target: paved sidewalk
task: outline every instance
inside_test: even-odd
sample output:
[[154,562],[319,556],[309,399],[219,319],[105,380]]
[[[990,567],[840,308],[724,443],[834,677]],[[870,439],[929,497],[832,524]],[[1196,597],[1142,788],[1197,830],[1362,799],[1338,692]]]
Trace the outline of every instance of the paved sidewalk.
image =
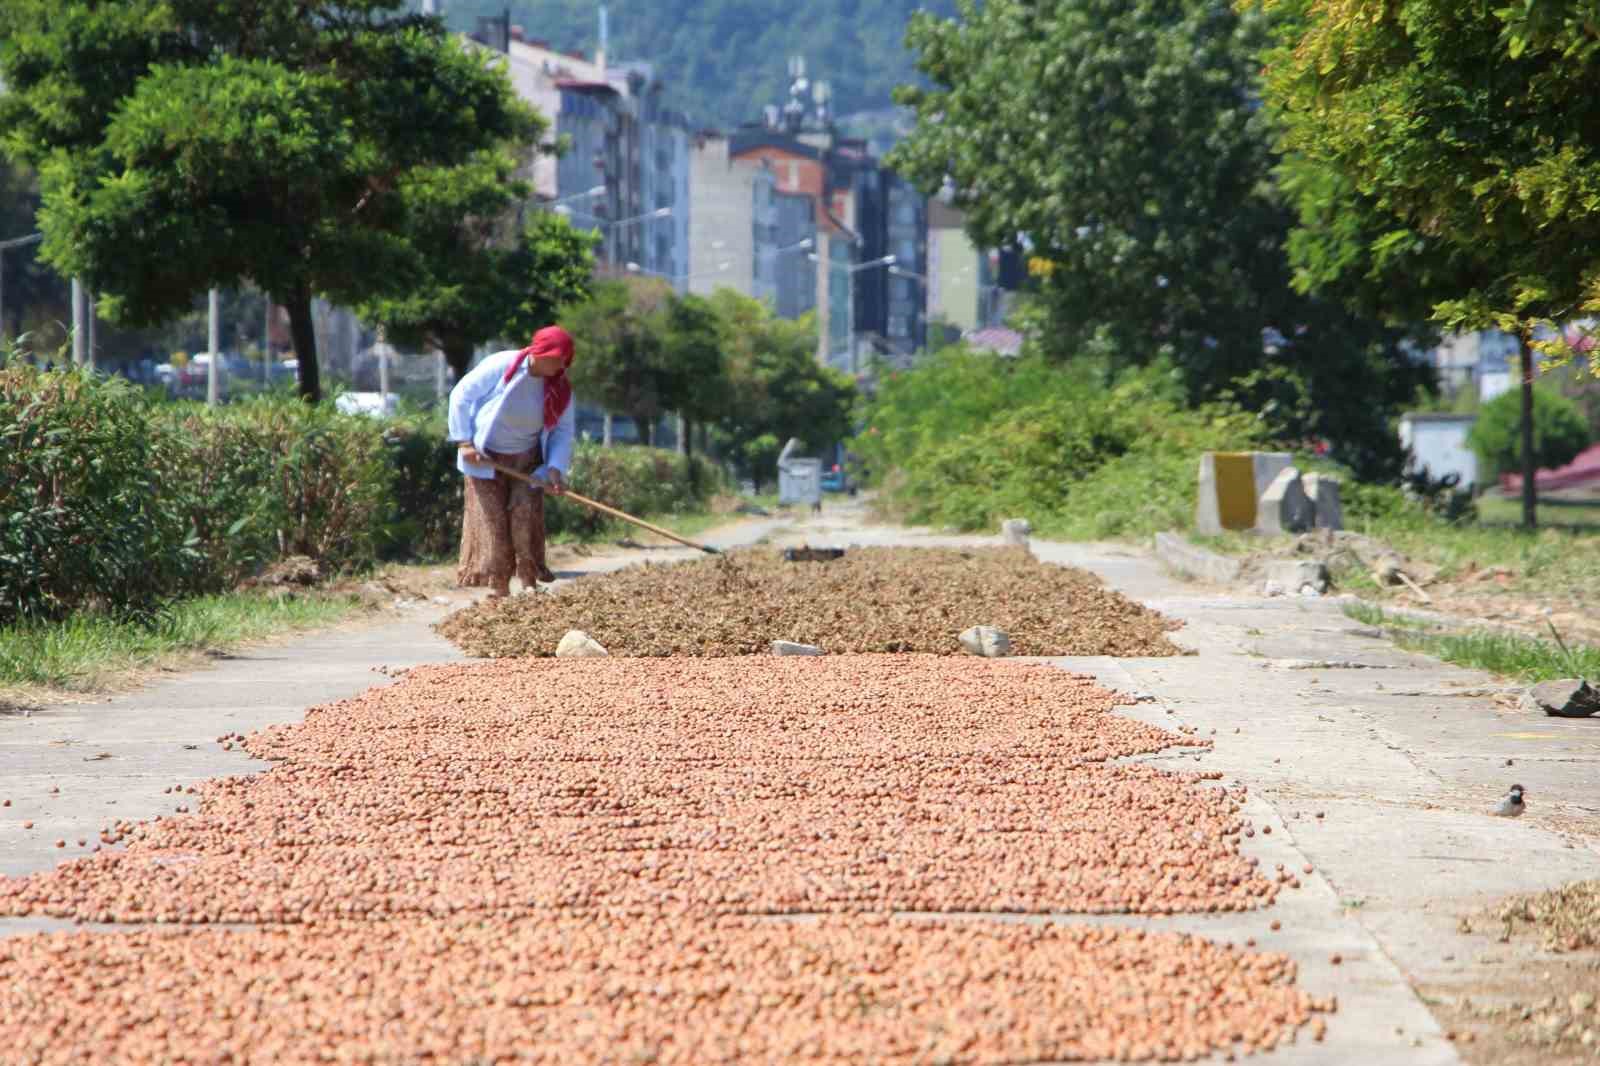
[[[83,854],[97,843],[99,829],[114,819],[139,820],[170,812],[192,801],[170,789],[212,777],[245,773],[265,767],[236,748],[223,751],[216,738],[301,719],[309,707],[352,696],[386,680],[383,671],[464,658],[454,646],[431,630],[432,625],[458,607],[428,603],[395,620],[357,623],[280,643],[244,649],[209,668],[159,681],[129,694],[87,703],[49,705],[29,714],[0,715],[0,800],[11,799],[11,807],[0,809],[0,875],[16,876],[51,867],[63,858]],[[604,556],[562,572],[562,584],[582,574],[603,572],[642,562],[696,557],[690,549],[653,548]],[[779,520],[739,522],[707,535],[704,542],[716,548],[752,544],[779,528]],[[0,935],[58,924],[0,918]]]

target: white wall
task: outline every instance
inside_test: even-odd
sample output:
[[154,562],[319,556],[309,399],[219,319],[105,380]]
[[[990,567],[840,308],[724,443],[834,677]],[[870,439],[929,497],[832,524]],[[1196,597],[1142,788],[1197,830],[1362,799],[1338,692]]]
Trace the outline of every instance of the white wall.
[[1400,440],[1413,454],[1413,468],[1424,469],[1435,479],[1453,473],[1460,475],[1460,487],[1464,489],[1478,482],[1477,459],[1466,443],[1467,435],[1475,420],[1475,416],[1418,416],[1406,415],[1400,421]]

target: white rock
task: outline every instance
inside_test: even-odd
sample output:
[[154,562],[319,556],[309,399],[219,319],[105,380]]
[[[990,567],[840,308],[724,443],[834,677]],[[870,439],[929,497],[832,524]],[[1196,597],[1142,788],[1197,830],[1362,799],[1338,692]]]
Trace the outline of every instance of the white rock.
[[1031,523],[1026,519],[1010,519],[1004,521],[1002,525],[1002,535],[1005,542],[1009,545],[1027,547],[1029,543],[1029,537],[1031,533]]
[[982,625],[969,628],[959,635],[959,639],[964,649],[970,654],[988,658],[1003,657],[1009,654],[1010,646],[1008,634],[992,626]]
[[822,648],[811,645],[783,640],[773,640],[770,645],[772,654],[782,656],[819,656],[825,654]]
[[567,633],[559,643],[555,653],[557,657],[567,658],[605,657],[609,654],[606,649],[584,632],[573,629]]

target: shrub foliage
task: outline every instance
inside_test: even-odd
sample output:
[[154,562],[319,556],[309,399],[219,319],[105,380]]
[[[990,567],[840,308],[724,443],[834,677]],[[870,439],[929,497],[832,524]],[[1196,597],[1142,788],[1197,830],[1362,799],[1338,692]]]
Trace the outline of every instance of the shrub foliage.
[[[262,397],[218,408],[153,401],[118,379],[16,365],[0,370],[0,624],[26,619],[54,620],[85,608],[125,617],[149,617],[176,597],[226,589],[285,555],[309,555],[327,572],[355,571],[384,559],[444,557],[456,550],[463,491],[441,418],[418,414],[383,422],[282,396]],[[723,484],[710,464],[674,455],[647,448],[605,448],[587,441],[578,448],[570,478],[575,488],[635,514],[695,509]],[[556,500],[547,511],[550,534],[594,535],[607,528],[593,512]]]

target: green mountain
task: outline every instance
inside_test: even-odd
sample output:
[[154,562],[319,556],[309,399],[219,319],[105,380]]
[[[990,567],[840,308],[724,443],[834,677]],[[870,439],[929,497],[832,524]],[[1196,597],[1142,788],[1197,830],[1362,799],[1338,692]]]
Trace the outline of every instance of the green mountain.
[[[608,4],[612,61],[649,61],[667,84],[672,104],[699,124],[729,126],[759,119],[763,104],[787,102],[789,55],[804,56],[809,78],[831,83],[835,115],[889,107],[894,86],[917,79],[912,57],[902,41],[909,15],[922,7],[947,17],[956,11],[953,0],[614,0]],[[480,16],[498,16],[509,10],[512,23],[522,26],[528,38],[548,41],[553,47],[593,54],[598,39],[598,0],[437,0],[453,29],[471,31]]]

